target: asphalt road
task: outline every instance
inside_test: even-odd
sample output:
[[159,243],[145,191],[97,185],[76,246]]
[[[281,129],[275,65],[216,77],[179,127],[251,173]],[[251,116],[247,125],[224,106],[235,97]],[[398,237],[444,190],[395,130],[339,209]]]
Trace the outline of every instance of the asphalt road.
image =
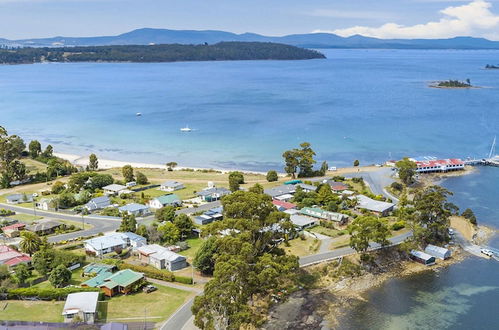
[[382,195],[393,200],[394,204],[398,202],[398,199],[393,196],[386,191],[385,188],[395,181],[392,177],[393,173],[392,168],[385,167],[381,167],[376,171],[362,172],[364,171],[348,173],[343,176],[350,177],[362,177],[369,186],[372,192],[376,195]]

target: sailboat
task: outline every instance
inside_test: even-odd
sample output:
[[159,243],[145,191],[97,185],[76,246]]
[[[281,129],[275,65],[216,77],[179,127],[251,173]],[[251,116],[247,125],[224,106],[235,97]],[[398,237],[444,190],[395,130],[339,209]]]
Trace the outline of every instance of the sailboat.
[[180,128],[180,131],[183,132],[190,132],[193,130],[187,126],[189,125],[186,125],[186,127]]

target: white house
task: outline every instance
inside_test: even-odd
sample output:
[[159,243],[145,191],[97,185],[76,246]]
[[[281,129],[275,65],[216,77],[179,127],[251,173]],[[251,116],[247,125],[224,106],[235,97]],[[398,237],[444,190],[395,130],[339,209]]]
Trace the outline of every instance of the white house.
[[356,199],[357,201],[356,209],[364,209],[372,212],[382,216],[387,216],[389,212],[393,211],[395,204],[391,203],[374,200],[366,196],[362,195],[352,196],[348,198],[352,199]]
[[98,210],[103,209],[111,205],[111,201],[109,197],[107,196],[100,196],[102,197],[97,197],[90,200],[84,207],[90,212]]
[[145,238],[139,235],[132,233],[126,233],[114,233],[94,238],[84,241],[85,250],[89,253],[99,256],[109,253],[114,252],[118,252],[129,247],[136,248],[148,244]]
[[84,322],[88,324],[93,324],[96,318],[97,314],[97,305],[99,296],[99,292],[80,292],[78,293],[72,293],[67,296],[65,304],[63,310],[62,314],[66,323],[73,322],[77,318]]
[[173,194],[168,194],[170,195],[166,195],[160,196],[150,200],[148,204],[150,208],[155,209],[159,209],[166,206],[172,206],[177,207],[182,205],[182,201],[177,195]]
[[124,206],[118,208],[120,212],[124,212],[135,216],[142,216],[146,215],[150,213],[150,210],[148,206],[141,204],[135,203],[131,203]]
[[112,185],[108,185],[102,188],[103,189],[105,194],[108,195],[117,195],[121,192],[128,189],[127,188],[127,187],[122,185],[116,184],[110,184]]
[[142,261],[146,262],[152,266],[161,269],[166,269],[170,271],[175,271],[187,267],[187,263],[185,257],[173,252],[166,248],[156,244],[151,244],[138,248],[137,251],[139,254]]
[[36,205],[36,208],[46,211],[47,211],[53,208],[51,207],[53,199],[44,198],[36,202],[35,207]]
[[172,192],[177,190],[184,189],[185,187],[182,183],[175,181],[164,181],[160,186],[159,190],[167,192]]

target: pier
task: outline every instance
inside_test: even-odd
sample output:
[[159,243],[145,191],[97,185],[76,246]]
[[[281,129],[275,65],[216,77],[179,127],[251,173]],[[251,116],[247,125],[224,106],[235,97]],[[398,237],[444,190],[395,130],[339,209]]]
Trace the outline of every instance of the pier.
[[465,165],[475,166],[477,165],[481,165],[499,167],[499,155],[496,154],[496,138],[495,136],[489,153],[487,158],[481,159],[468,159],[464,160]]

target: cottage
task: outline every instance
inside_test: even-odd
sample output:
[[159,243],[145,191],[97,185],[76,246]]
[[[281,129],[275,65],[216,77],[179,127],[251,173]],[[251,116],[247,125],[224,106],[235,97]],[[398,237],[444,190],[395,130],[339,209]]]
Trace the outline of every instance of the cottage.
[[166,269],[170,271],[175,271],[187,267],[187,262],[185,257],[173,252],[166,248],[156,244],[148,245],[138,248],[137,250],[140,256],[141,261],[143,261],[159,269]]
[[306,192],[315,192],[317,190],[317,186],[301,183],[297,184],[296,185],[296,186],[302,188],[303,191]]
[[182,183],[175,181],[164,181],[160,186],[159,190],[167,192],[172,192],[177,190],[184,189],[185,187]]
[[29,194],[11,194],[13,195],[8,195],[6,198],[6,202],[9,204],[30,203],[33,202],[33,196]]
[[88,324],[93,324],[97,317],[97,305],[99,296],[99,292],[80,292],[78,293],[72,293],[67,296],[66,300],[62,314],[64,317],[64,323],[73,322],[75,318],[79,318],[82,321]]
[[12,248],[5,245],[0,245],[0,265],[6,265],[11,268],[16,266],[20,264],[28,264],[28,266],[31,262],[31,258],[28,256],[24,254],[19,252]]
[[329,185],[331,186],[331,190],[338,193],[349,189],[349,186],[341,182],[332,181],[328,181]]
[[54,220],[48,220],[44,221],[40,221],[37,223],[27,227],[26,229],[39,235],[48,235],[53,233],[59,228],[64,225],[62,223]]
[[147,215],[151,213],[149,208],[145,205],[136,203],[131,203],[124,206],[118,208],[120,212],[124,212],[130,215],[139,216],[143,216]]
[[140,285],[141,282],[145,280],[144,274],[133,271],[129,269],[124,269],[113,274],[108,272],[104,272],[96,276],[81,284],[82,287],[97,287],[102,289],[105,295],[111,297],[121,293],[122,294],[126,294],[131,292]]
[[273,200],[272,202],[277,209],[282,212],[283,211],[291,209],[296,209],[297,205],[292,203],[287,202],[278,200]]
[[182,205],[182,200],[175,194],[167,194],[169,195],[165,195],[157,197],[151,200],[150,200],[148,204],[150,208],[155,209],[159,209],[163,207],[168,206],[178,207]]
[[435,257],[428,254],[424,252],[415,250],[411,250],[410,255],[411,259],[412,259],[417,262],[421,263],[428,266],[428,265],[432,265],[436,263]]
[[326,220],[337,222],[341,225],[345,224],[348,220],[348,216],[344,214],[340,213],[327,211],[317,207],[305,207],[300,210],[301,214],[321,219]]
[[134,248],[139,247],[146,244],[146,239],[139,235],[132,233],[115,233],[102,236],[94,238],[84,241],[84,246],[87,253],[99,256],[109,253],[114,252],[120,252],[124,249],[130,247]]
[[122,185],[116,184],[110,184],[112,185],[108,185],[102,188],[103,189],[105,194],[108,195],[117,195],[126,190],[127,190],[127,187]]
[[196,194],[204,201],[207,202],[211,202],[219,200],[224,196],[228,195],[232,192],[231,191],[225,188],[221,187],[214,187],[210,188],[206,188]]
[[298,231],[301,231],[307,228],[315,226],[318,222],[317,219],[297,214],[295,214],[290,216],[291,221],[295,226]]
[[43,198],[41,199],[35,203],[36,208],[46,211],[54,209],[53,204],[53,199]]
[[102,264],[96,263],[92,263],[83,267],[83,275],[86,276],[96,276],[105,273],[110,273],[112,274],[118,268],[114,265]]
[[273,198],[275,200],[277,200],[283,202],[289,202],[295,197],[291,194],[283,194],[285,195],[280,195]]
[[354,208],[360,209],[364,209],[372,212],[378,215],[387,216],[394,208],[395,204],[391,203],[374,200],[366,196],[363,195],[353,196],[349,199],[357,199],[357,204]]
[[205,225],[210,223],[214,221],[222,220],[223,218],[223,207],[216,207],[218,208],[213,208],[207,211],[201,215],[199,216],[194,217],[194,222],[199,225]]
[[447,259],[451,257],[451,251],[448,249],[430,244],[426,247],[424,252],[430,255],[440,259],[443,260]]
[[277,197],[285,195],[292,195],[296,192],[296,188],[295,185],[289,184],[285,184],[283,185],[267,189],[264,190],[264,193],[272,197],[272,199],[277,199]]
[[100,196],[102,197],[97,197],[90,200],[84,207],[90,212],[103,209],[107,207],[111,206],[111,201],[109,197],[107,196]]
[[5,236],[10,238],[19,237],[20,235],[20,231],[24,230],[26,226],[26,224],[22,223],[16,223],[11,225],[3,227],[2,230]]

